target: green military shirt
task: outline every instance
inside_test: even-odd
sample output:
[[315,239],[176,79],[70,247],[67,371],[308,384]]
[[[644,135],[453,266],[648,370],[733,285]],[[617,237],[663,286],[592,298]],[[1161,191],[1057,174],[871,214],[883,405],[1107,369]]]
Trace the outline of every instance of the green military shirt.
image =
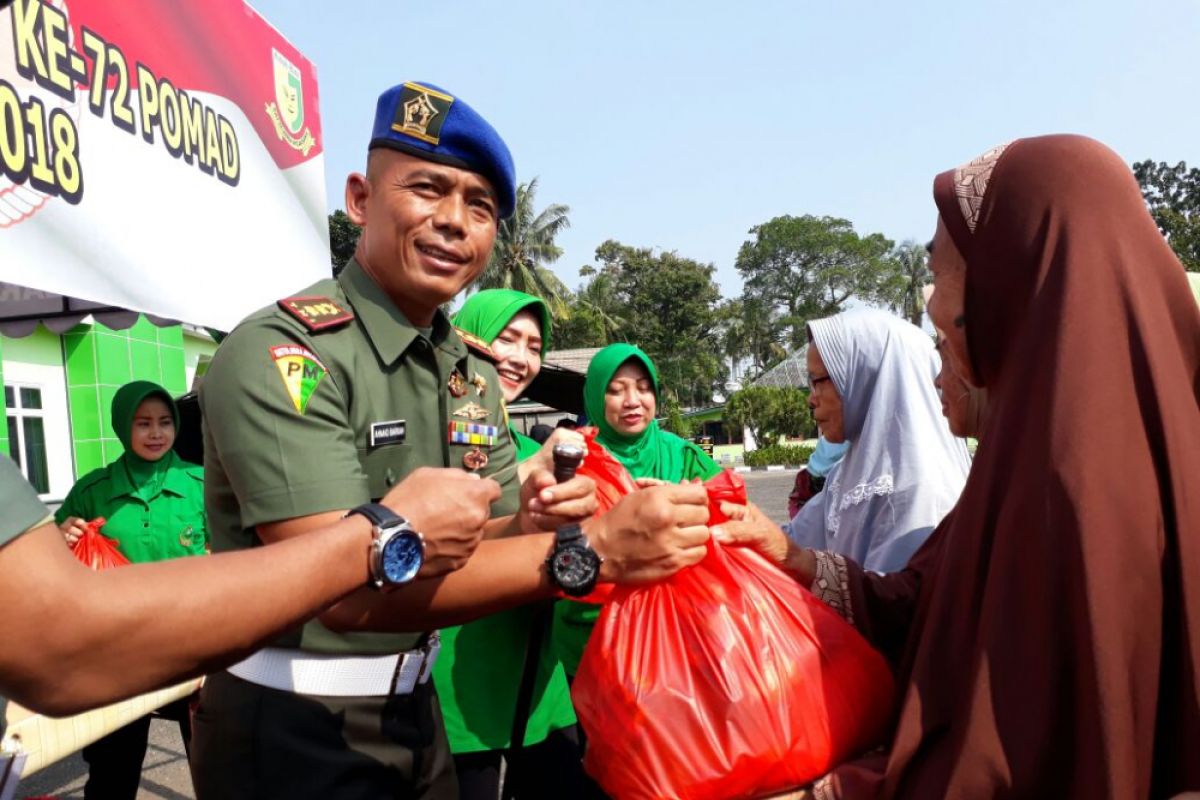
[[[243,549],[260,544],[254,528],[260,524],[350,508],[380,497],[417,467],[463,467],[468,454],[478,450],[488,456],[480,475],[497,475],[504,494],[492,507],[495,517],[514,513],[518,508],[519,481],[496,372],[490,360],[470,350],[439,310],[428,337],[412,324],[353,259],[337,279],[320,281],[293,298],[248,316],[219,346],[201,387],[200,402],[204,421],[207,510],[214,551]],[[328,653],[378,654],[407,650],[418,644],[420,634],[335,633],[314,621],[280,639],[278,645]]]
[[77,481],[54,516],[58,524],[72,516],[89,521],[98,517],[107,519],[101,533],[117,541],[121,552],[134,564],[205,554],[208,538],[204,509],[204,476],[202,467],[182,460],[172,451],[163,456],[171,460],[159,491],[148,500],[139,497],[122,460],[93,471]]
[[[50,520],[49,511],[39,500],[34,489],[26,480],[12,460],[0,454],[0,520],[0,553],[4,546],[24,533],[41,524]],[[5,724],[6,699],[0,696],[0,738],[4,735]]]

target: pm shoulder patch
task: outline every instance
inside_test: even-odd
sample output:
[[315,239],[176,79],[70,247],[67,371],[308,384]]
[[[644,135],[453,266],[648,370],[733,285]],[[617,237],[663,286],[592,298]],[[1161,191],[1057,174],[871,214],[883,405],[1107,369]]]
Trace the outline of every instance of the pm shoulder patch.
[[303,415],[312,396],[328,370],[314,353],[302,346],[294,344],[281,344],[269,348],[270,354],[280,373],[289,396],[297,412]]
[[490,361],[496,361],[497,359],[489,344],[477,336],[455,326],[455,330],[461,340],[472,350],[486,358]]
[[316,333],[340,327],[355,318],[353,313],[327,296],[298,296],[279,300],[278,305],[286,312],[297,319],[311,332]]

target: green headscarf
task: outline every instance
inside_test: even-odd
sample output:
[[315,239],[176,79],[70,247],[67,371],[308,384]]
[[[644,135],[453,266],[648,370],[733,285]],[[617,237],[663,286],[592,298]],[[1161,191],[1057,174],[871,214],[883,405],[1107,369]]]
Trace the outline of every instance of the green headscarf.
[[550,349],[551,318],[548,306],[539,297],[509,289],[486,289],[471,295],[452,319],[452,324],[490,343],[495,339],[517,313],[532,306],[538,306],[534,310],[540,318],[544,351]]
[[[491,344],[516,314],[527,309],[536,311],[539,317],[544,351],[549,349],[551,332],[551,317],[547,305],[538,297],[510,289],[486,289],[471,295],[452,319],[452,324],[478,337]],[[518,432],[510,424],[509,429],[516,449],[518,461],[523,461],[540,451],[540,445],[534,440]]]
[[111,408],[112,429],[126,450],[117,462],[123,465],[135,489],[135,495],[147,501],[159,493],[168,471],[179,460],[174,451],[170,450],[156,461],[147,461],[133,452],[131,445],[131,435],[134,416],[141,403],[149,397],[159,397],[170,410],[177,432],[179,425],[179,416],[177,408],[169,393],[161,385],[148,381],[134,381],[121,387],[114,395]]
[[706,479],[720,471],[719,466],[694,444],[660,428],[653,419],[641,434],[631,437],[620,434],[609,424],[605,416],[605,397],[608,386],[617,370],[628,361],[635,360],[644,366],[653,384],[656,397],[661,395],[657,371],[651,359],[638,347],[624,342],[603,347],[593,358],[588,369],[584,386],[584,405],[589,422],[598,427],[597,441],[604,445],[629,471],[634,478],[649,477],[674,482],[697,477]]

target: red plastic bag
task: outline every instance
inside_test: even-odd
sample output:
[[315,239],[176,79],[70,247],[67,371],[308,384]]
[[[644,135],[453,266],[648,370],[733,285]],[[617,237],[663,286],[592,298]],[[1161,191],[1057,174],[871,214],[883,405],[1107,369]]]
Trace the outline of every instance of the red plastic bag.
[[595,482],[598,506],[597,515],[606,513],[624,496],[638,489],[637,485],[625,467],[606,449],[595,440],[599,429],[592,427],[586,427],[578,430],[584,437],[586,445],[586,455],[576,474],[591,478]]
[[[604,514],[617,504],[622,497],[638,489],[634,480],[625,467],[605,448],[595,441],[598,431],[596,427],[586,427],[578,430],[584,436],[587,453],[576,473],[591,478],[596,485],[598,508],[596,515]],[[720,510],[721,502],[732,502],[744,505],[747,499],[744,480],[730,470],[724,470],[705,483],[710,513],[709,525],[716,525],[729,519]],[[594,604],[604,603],[613,588],[611,584],[602,584],[586,597],[572,600]]]
[[84,532],[71,548],[78,560],[95,571],[131,564],[129,560],[121,553],[117,541],[101,535],[100,530],[106,522],[106,518],[100,517],[87,522]]
[[709,509],[710,514],[708,524],[712,526],[728,521],[729,517],[721,511],[721,503],[726,502],[741,505],[746,505],[748,499],[744,480],[731,470],[725,469],[704,483],[707,492]]
[[709,543],[710,554],[699,564],[653,586],[615,588],[590,639],[573,686],[573,701],[589,740],[584,767],[615,800],[717,799],[767,796],[807,784],[847,758],[882,740],[892,711],[894,683],[886,662],[853,628],[791,578],[753,551]]

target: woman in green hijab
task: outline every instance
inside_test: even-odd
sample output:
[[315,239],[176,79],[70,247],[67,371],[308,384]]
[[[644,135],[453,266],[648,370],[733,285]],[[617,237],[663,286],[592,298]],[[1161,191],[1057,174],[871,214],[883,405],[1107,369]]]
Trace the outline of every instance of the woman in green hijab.
[[590,362],[584,386],[585,408],[589,422],[598,428],[597,441],[605,446],[629,471],[634,478],[648,478],[674,483],[695,478],[705,480],[720,472],[720,467],[696,445],[660,428],[655,421],[660,387],[657,371],[652,361],[642,350],[631,344],[617,343],[600,350]]
[[[655,365],[641,349],[631,344],[617,343],[603,348],[591,359],[584,385],[584,404],[589,423],[598,428],[596,440],[612,453],[640,483],[659,481],[674,483],[696,479],[706,480],[720,472],[720,467],[696,445],[660,428],[656,421],[658,399],[661,388]],[[599,605],[563,601],[556,606],[553,637],[568,676],[573,678],[600,611]]]
[[[442,649],[433,671],[450,745],[454,755],[462,800],[499,796],[501,756],[506,757],[505,780],[520,798],[580,797],[583,775],[573,729],[576,721],[563,669],[546,635],[537,651],[532,695],[522,747],[514,749],[512,738],[519,691],[534,626],[547,624],[540,606],[528,606],[491,615],[463,626],[442,630]],[[515,290],[491,289],[472,294],[452,321],[460,329],[487,342],[495,355],[500,387],[507,403],[520,398],[541,369],[541,354],[549,344],[551,330],[549,310],[541,299]],[[578,434],[563,430],[543,446],[509,427],[517,451],[522,479],[545,459],[553,469],[549,448],[571,436],[583,443]]]
[[[106,521],[100,532],[117,542],[120,550],[131,562],[138,563],[205,554],[208,541],[204,509],[202,467],[183,461],[173,450],[179,415],[173,400],[163,387],[149,381],[136,381],[119,388],[112,401],[111,424],[125,452],[113,462],[86,475],[75,484],[54,517],[69,544],[76,542],[87,522],[102,516]],[[150,716],[145,716],[83,748],[83,757],[90,767],[84,798],[136,798],[147,744]],[[186,701],[167,707],[178,720],[185,745],[190,737]]]

